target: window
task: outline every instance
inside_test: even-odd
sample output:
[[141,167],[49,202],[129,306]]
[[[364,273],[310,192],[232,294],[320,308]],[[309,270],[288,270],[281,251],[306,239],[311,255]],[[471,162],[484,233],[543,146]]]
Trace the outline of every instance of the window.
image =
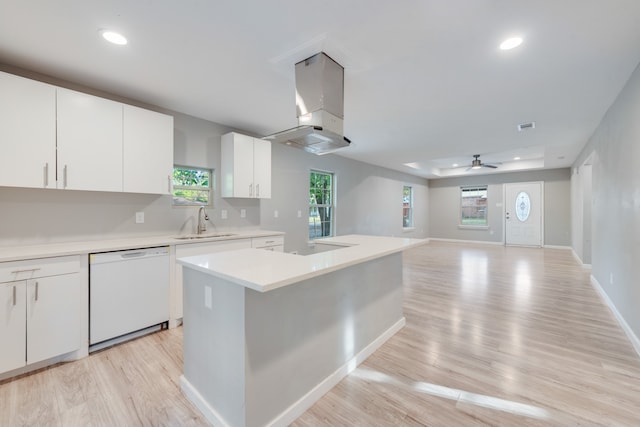
[[413,192],[411,186],[403,186],[403,228],[411,228],[414,226],[413,221]]
[[331,236],[333,235],[334,197],[334,175],[330,173],[315,171],[310,171],[309,219],[308,223],[309,229],[309,238],[312,239]]
[[461,187],[461,225],[466,226],[488,226],[487,217],[487,186],[478,186],[476,187]]
[[212,177],[213,175],[212,170],[199,168],[176,166],[173,171],[173,206],[207,206],[212,205]]

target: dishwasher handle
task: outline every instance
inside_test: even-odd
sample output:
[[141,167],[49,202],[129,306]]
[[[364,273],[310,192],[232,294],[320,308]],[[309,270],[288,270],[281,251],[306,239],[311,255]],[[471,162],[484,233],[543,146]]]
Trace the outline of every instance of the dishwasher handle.
[[120,258],[127,259],[133,258],[144,257],[148,253],[144,251],[139,251],[137,252],[127,252],[120,255],[122,257]]

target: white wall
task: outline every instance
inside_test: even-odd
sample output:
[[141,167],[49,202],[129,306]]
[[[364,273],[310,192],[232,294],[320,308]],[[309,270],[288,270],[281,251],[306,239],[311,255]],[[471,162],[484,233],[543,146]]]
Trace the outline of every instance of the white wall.
[[[640,258],[640,167],[640,79],[640,68],[637,68],[604,117],[575,163],[574,168],[580,167],[590,156],[592,167],[591,220],[592,252],[591,256],[592,274],[601,286],[636,336],[640,336],[640,281],[638,281],[638,262]],[[573,215],[573,221],[579,220],[580,211],[575,211]],[[578,244],[574,242],[574,250]]]
[[[504,242],[503,189],[505,183],[544,181],[544,245],[570,246],[571,220],[571,191],[570,168],[558,169],[524,172],[504,173],[429,180],[429,237],[448,239],[493,242]],[[459,228],[460,216],[460,185],[488,185],[488,229],[471,229]]]

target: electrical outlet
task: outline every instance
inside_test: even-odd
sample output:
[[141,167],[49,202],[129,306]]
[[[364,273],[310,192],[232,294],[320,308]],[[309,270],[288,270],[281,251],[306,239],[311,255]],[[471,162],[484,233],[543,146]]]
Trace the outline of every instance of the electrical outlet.
[[136,212],[135,217],[135,222],[138,224],[144,223],[144,212]]
[[279,217],[279,213],[278,210],[274,210],[274,218],[278,218]]
[[242,218],[246,218],[246,209],[241,209],[240,212],[240,217]]
[[614,275],[611,271],[610,276],[610,284],[613,285],[614,283]]
[[297,212],[297,217],[300,218],[302,217],[302,212],[303,211],[299,210]]
[[221,219],[227,219],[228,217],[227,212],[228,211],[224,209],[222,210],[221,211]]

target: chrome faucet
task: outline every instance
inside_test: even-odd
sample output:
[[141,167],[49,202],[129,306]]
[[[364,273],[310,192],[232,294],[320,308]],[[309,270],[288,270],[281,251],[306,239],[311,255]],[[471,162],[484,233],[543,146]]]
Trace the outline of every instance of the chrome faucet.
[[198,223],[197,234],[201,234],[205,232],[206,232],[206,223],[209,219],[209,218],[204,206],[199,207],[198,216]]

